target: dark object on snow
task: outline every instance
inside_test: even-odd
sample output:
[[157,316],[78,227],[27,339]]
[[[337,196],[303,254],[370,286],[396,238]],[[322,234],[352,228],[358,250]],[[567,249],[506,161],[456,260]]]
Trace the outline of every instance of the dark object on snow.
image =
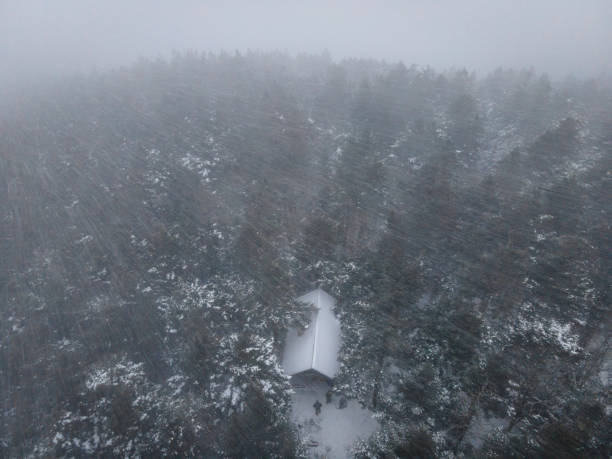
[[311,440],[307,443],[307,447],[317,447],[319,446],[319,442]]
[[318,415],[320,414],[322,405],[317,399],[316,401],[313,405],[313,406],[315,409],[315,414]]
[[346,408],[347,404],[347,401],[345,397],[343,395],[340,399],[339,404],[339,409],[343,409]]
[[332,391],[330,390],[328,390],[326,394],[326,402],[327,404],[331,403],[332,399]]

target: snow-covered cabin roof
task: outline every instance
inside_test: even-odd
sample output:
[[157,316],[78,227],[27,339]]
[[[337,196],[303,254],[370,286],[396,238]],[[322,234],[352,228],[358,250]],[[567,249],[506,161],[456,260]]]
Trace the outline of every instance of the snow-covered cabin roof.
[[283,367],[286,373],[291,376],[309,370],[314,370],[329,378],[333,378],[338,370],[338,362],[337,358],[340,345],[340,324],[333,312],[333,308],[336,303],[334,298],[319,288],[297,298],[297,301],[312,306],[313,310],[309,326],[300,334],[297,329],[289,329],[287,335],[283,358]]

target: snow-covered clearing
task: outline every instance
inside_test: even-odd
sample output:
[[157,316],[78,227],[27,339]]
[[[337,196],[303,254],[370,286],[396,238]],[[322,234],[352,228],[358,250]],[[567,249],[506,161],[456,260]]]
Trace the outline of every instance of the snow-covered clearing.
[[501,431],[507,427],[509,423],[509,419],[505,418],[500,418],[493,416],[488,417],[480,410],[472,420],[465,438],[470,444],[476,448],[480,448],[483,444],[489,435],[493,434],[495,430]]
[[[292,420],[297,425],[301,439],[310,445],[309,450],[311,457],[343,458],[352,456],[350,449],[356,440],[360,439],[364,440],[379,429],[378,422],[369,410],[365,409],[355,400],[348,400],[345,408],[339,409],[340,396],[336,395],[332,397],[331,403],[326,403],[326,394],[330,387],[327,382],[298,375],[293,378],[295,392],[292,397]],[[321,411],[317,416],[313,406],[317,400],[322,404]]]

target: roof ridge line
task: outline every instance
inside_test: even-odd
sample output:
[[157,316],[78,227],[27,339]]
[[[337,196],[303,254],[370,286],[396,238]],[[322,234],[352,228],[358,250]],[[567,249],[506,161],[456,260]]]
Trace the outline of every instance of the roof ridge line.
[[318,321],[320,309],[320,288],[317,294],[317,303],[315,306],[316,313],[315,311],[314,326],[314,332],[313,347],[311,364],[311,368],[315,370],[316,358],[317,343],[318,333]]

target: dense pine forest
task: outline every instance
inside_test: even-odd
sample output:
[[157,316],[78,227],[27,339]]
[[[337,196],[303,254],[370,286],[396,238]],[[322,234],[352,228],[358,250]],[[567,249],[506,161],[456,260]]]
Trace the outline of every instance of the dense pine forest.
[[340,370],[332,390],[370,409],[380,424],[380,431],[352,446],[355,457],[609,457],[612,453],[612,340],[611,279],[612,83],[608,78],[555,80],[529,69],[501,69],[480,77],[461,68],[445,71],[370,60],[333,61],[328,54],[236,53],[225,54],[178,53],[168,59],[144,60],[116,70],[48,81],[0,98],[0,457],[306,457],[309,451],[290,420],[291,384],[279,363],[287,328],[306,321],[305,310],[293,300],[311,288],[322,287],[338,300],[336,312],[342,327]]

